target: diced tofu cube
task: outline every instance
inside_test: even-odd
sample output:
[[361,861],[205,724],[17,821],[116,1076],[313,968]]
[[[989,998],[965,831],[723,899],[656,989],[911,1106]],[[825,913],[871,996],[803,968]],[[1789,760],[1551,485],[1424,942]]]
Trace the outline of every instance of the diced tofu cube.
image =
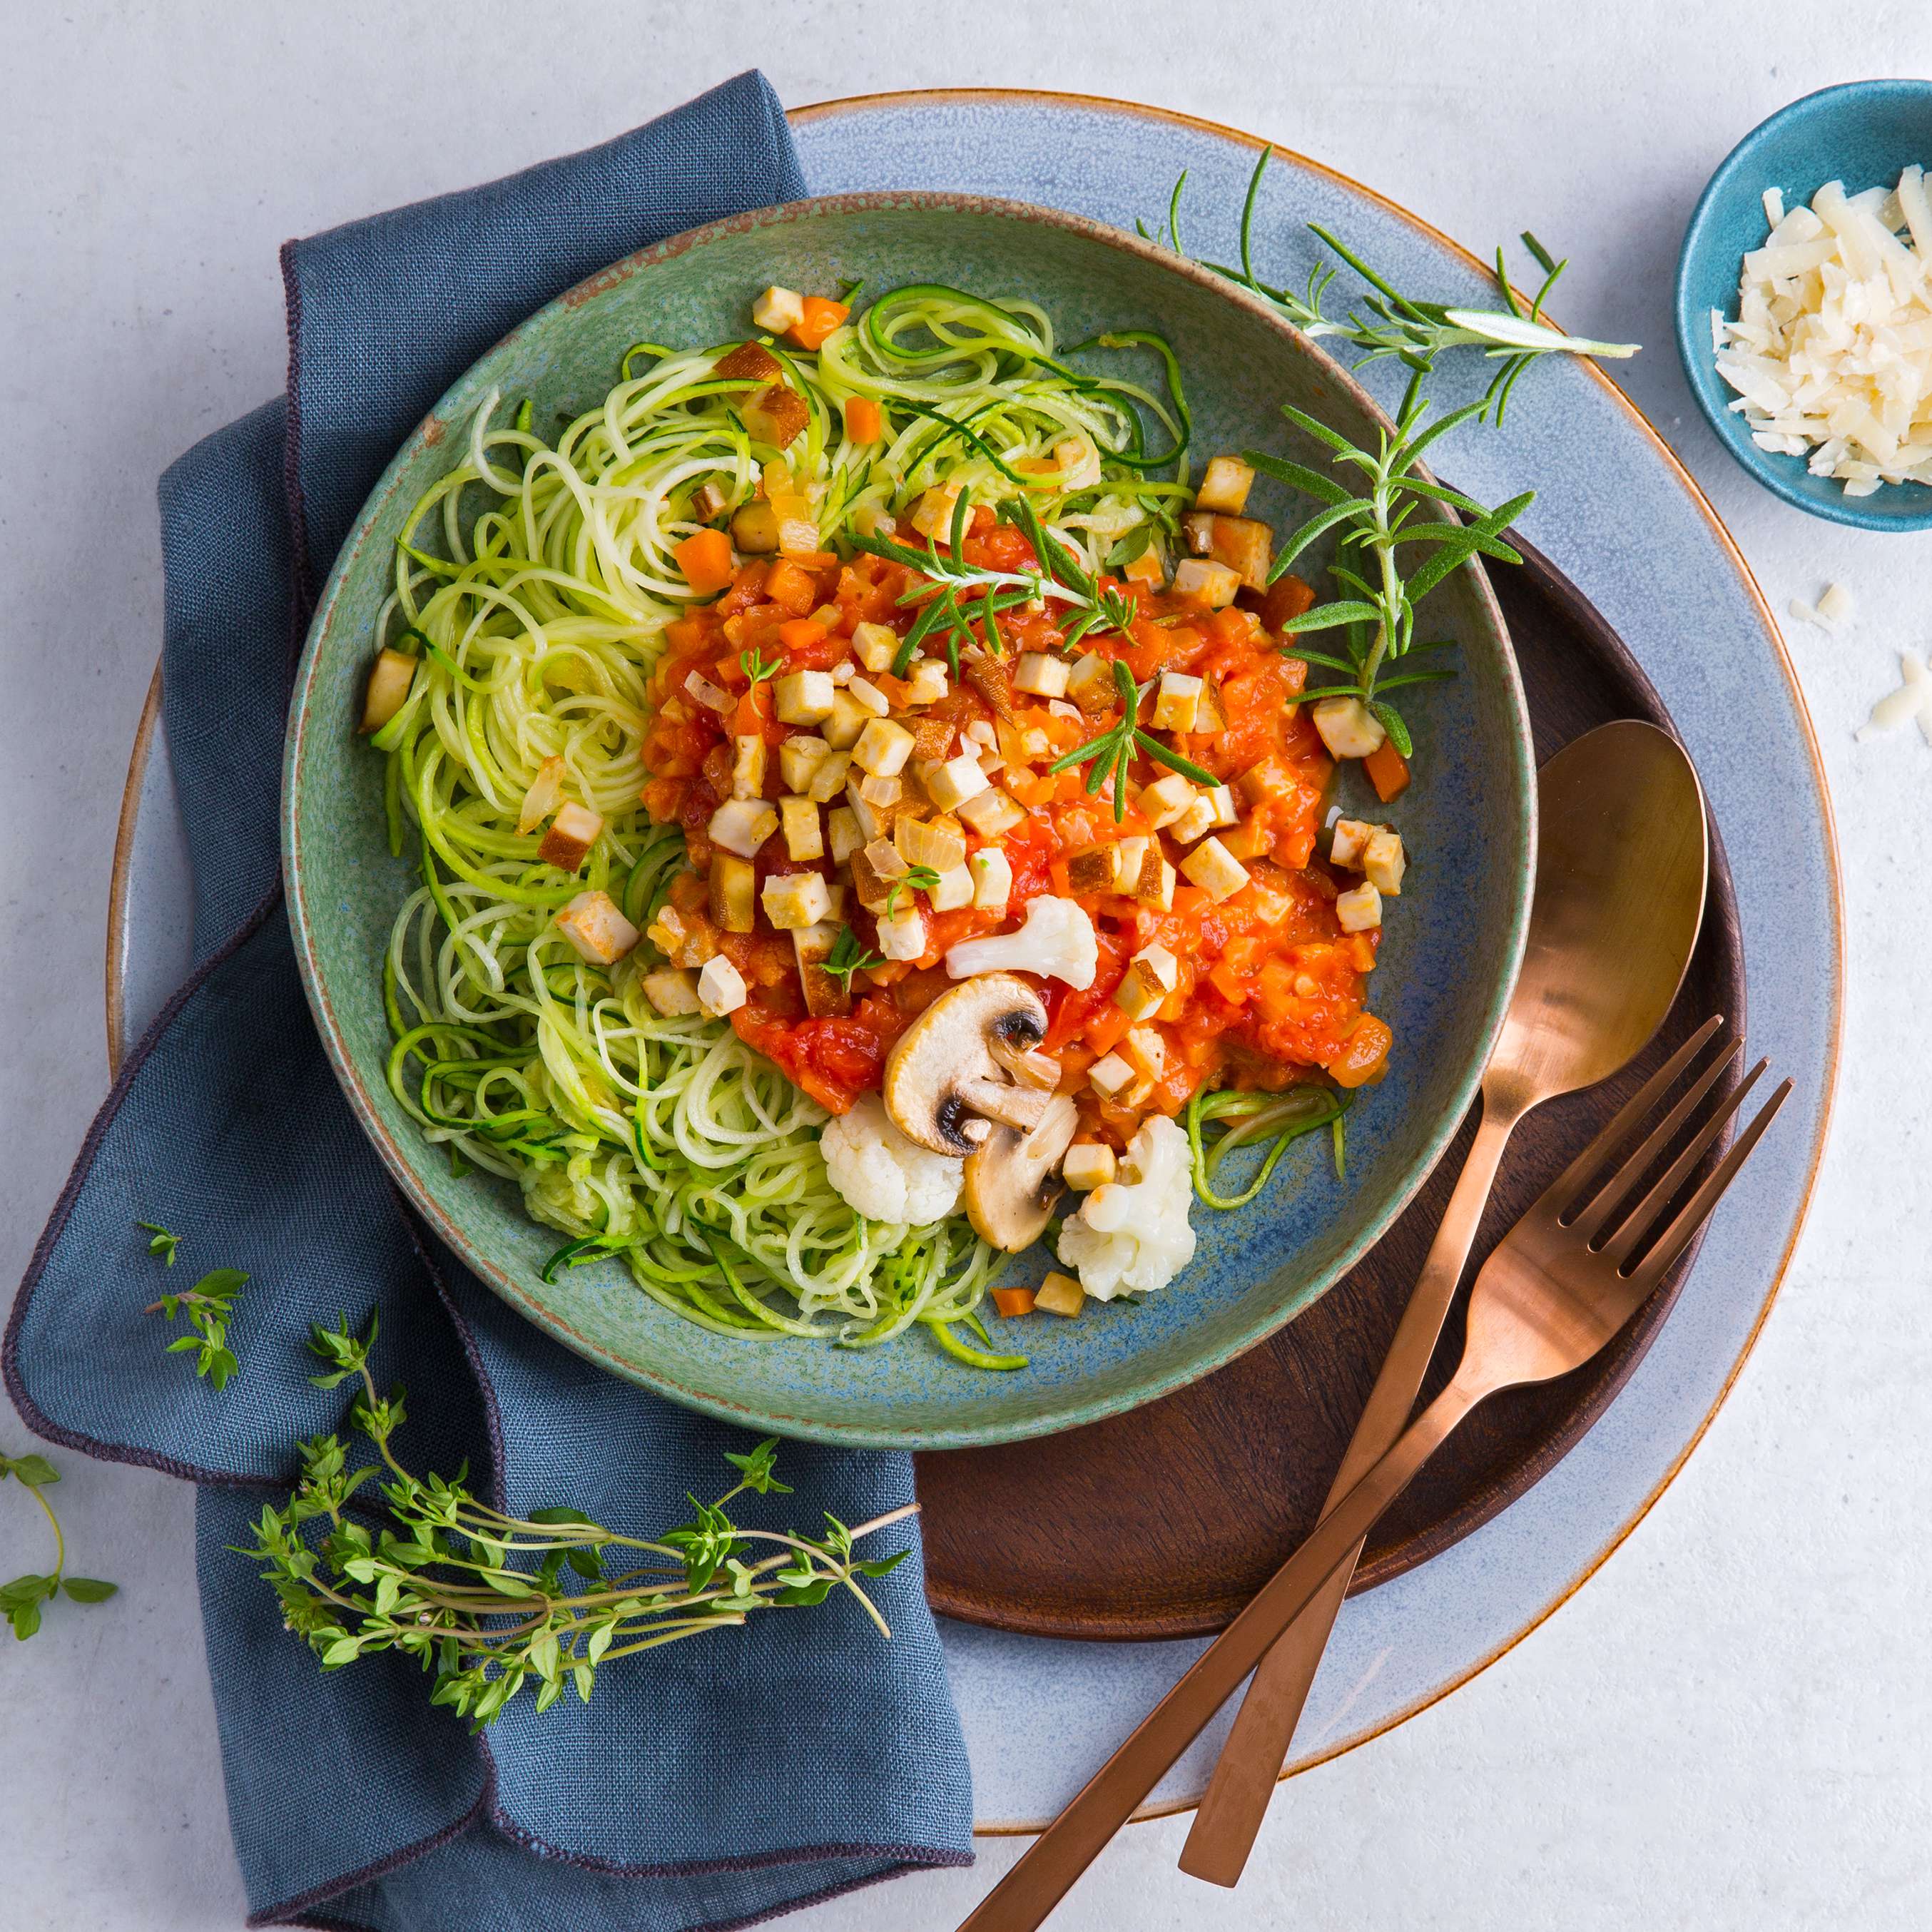
[[1266,524],[1241,517],[1217,515],[1212,519],[1210,554],[1214,560],[1235,570],[1244,586],[1258,592],[1266,592],[1272,557],[1273,532]]
[[694,520],[701,524],[711,524],[724,510],[729,500],[724,490],[716,482],[707,482],[693,494],[692,513]]
[[901,644],[899,636],[886,626],[872,622],[862,622],[853,630],[852,641],[856,656],[866,670],[874,673],[890,672]]
[[944,538],[950,534],[951,520],[962,487],[961,484],[932,486],[923,492],[913,509],[910,520],[913,528],[922,537]]
[[1127,581],[1150,590],[1159,590],[1165,585],[1166,575],[1158,545],[1151,544],[1123,568],[1120,574]]
[[826,880],[814,872],[767,877],[761,890],[760,899],[767,920],[776,931],[788,932],[814,925],[826,919],[831,908]]
[[711,818],[706,830],[714,844],[747,859],[753,857],[778,827],[778,812],[766,801],[731,800],[721,805]]
[[860,535],[868,537],[891,537],[896,534],[898,526],[896,520],[878,502],[862,503],[853,514],[854,526]]
[[1096,653],[1088,653],[1077,659],[1070,669],[1066,694],[1083,708],[1090,704],[1098,706],[1112,701],[1114,692],[1113,676],[1108,662]]
[[895,820],[893,837],[897,850],[910,866],[924,866],[943,874],[965,863],[965,842],[963,831],[955,821],[946,819],[927,821],[903,815]]
[[1347,696],[1322,699],[1312,706],[1312,716],[1317,730],[1332,756],[1339,760],[1365,758],[1380,747],[1387,735],[1382,726],[1360,700]]
[[782,382],[773,382],[740,404],[742,421],[753,440],[783,451],[802,432],[810,419],[810,410],[802,398]]
[[1095,1090],[1106,1097],[1112,1097],[1126,1090],[1136,1078],[1133,1067],[1118,1053],[1110,1052],[1094,1062],[1088,1070],[1088,1082]]
[[1094,488],[1102,482],[1101,462],[1096,448],[1084,438],[1066,437],[1055,442],[1053,452],[1059,472],[1058,488],[1063,493]]
[[560,807],[538,848],[538,857],[567,872],[575,872],[603,830],[604,821],[601,815],[572,800]]
[[1121,1046],[1120,1052],[1142,1078],[1150,1082],[1160,1080],[1166,1068],[1166,1044],[1162,1035],[1152,1027],[1137,1026],[1130,1029]]
[[[1057,1270],[1048,1274],[1034,1294],[1034,1308],[1064,1318],[1075,1318],[1080,1315],[1085,1297],[1084,1288],[1078,1280]],[[1072,1150],[1070,1150],[1068,1161],[1070,1165]],[[1070,1180],[1069,1185],[1079,1185]]]
[[708,876],[709,909],[712,922],[724,931],[747,935],[754,930],[757,888],[755,868],[750,860],[722,850],[714,853]]
[[1114,1004],[1132,1020],[1143,1020],[1154,1013],[1178,985],[1178,963],[1166,947],[1154,943],[1132,957],[1114,995]]
[[1213,824],[1217,827],[1231,827],[1238,822],[1240,815],[1230,788],[1226,785],[1214,787],[1207,795],[1213,808]]
[[778,521],[770,502],[758,498],[741,506],[733,515],[730,526],[731,541],[736,550],[746,554],[766,554],[777,550],[779,540]]
[[1203,683],[1201,677],[1172,672],[1163,673],[1157,688],[1151,725],[1154,729],[1179,732],[1193,730]]
[[1132,896],[1140,902],[1162,910],[1172,910],[1177,881],[1175,867],[1156,851],[1150,852],[1138,886]]
[[1215,815],[1211,794],[1201,791],[1192,796],[1180,816],[1165,829],[1177,844],[1191,844],[1214,829]]
[[1020,656],[1012,680],[1016,690],[1048,699],[1063,697],[1068,688],[1070,667],[1064,659],[1045,652],[1028,652]]
[[896,807],[877,804],[866,796],[860,779],[848,784],[845,797],[868,843],[889,838],[893,823],[898,814]]
[[1236,782],[1239,792],[1250,803],[1258,805],[1270,799],[1285,796],[1294,788],[1294,779],[1279,760],[1269,757],[1240,774]]
[[1222,841],[1227,850],[1237,858],[1244,861],[1268,855],[1272,846],[1272,834],[1259,815],[1243,820],[1226,832]]
[[808,797],[788,795],[778,801],[781,829],[784,837],[788,857],[795,861],[813,861],[823,858],[824,853],[823,830],[819,807]]
[[577,895],[557,916],[556,923],[577,952],[586,962],[605,967],[614,963],[634,947],[641,935],[607,893],[594,890]]
[[728,957],[721,952],[706,962],[698,975],[698,995],[701,1010],[713,1017],[724,1017],[745,1005],[748,995],[747,986],[740,972]]
[[940,871],[937,881],[928,891],[928,898],[934,912],[963,908],[972,904],[975,889],[973,874],[963,861],[956,866]]
[[1249,883],[1249,875],[1244,866],[1230,854],[1218,838],[1210,836],[1203,840],[1180,864],[1182,874],[1217,903],[1232,897]]
[[1365,880],[1362,884],[1340,894],[1334,902],[1336,916],[1343,932],[1364,932],[1382,925],[1382,896],[1376,885]]
[[971,854],[967,864],[974,881],[974,904],[977,910],[1004,911],[1010,899],[1012,878],[1010,862],[1003,850],[989,848]]
[[1249,465],[1233,457],[1218,456],[1209,460],[1195,499],[1197,509],[1239,517],[1244,510],[1256,473]]
[[642,992],[656,1012],[664,1017],[684,1016],[700,1011],[696,973],[688,969],[668,967],[646,975],[640,982]]
[[915,904],[902,903],[898,910],[890,916],[880,916],[876,921],[878,950],[886,961],[911,961],[917,959],[926,949],[928,928],[925,912]]
[[1111,890],[1114,883],[1115,859],[1114,848],[1102,845],[1085,848],[1070,855],[1066,861],[1068,888],[1073,895],[1091,894]]
[[1085,1192],[1114,1180],[1118,1167],[1115,1151],[1105,1142],[1076,1142],[1070,1147],[1063,1163],[1062,1178],[1070,1189]]
[[778,549],[781,554],[796,556],[814,554],[819,548],[819,532],[816,516],[808,499],[793,491],[784,491],[770,499],[778,526]]
[[832,751],[828,747],[826,754],[819,763],[804,789],[806,795],[818,804],[827,804],[838,796],[848,784],[852,762],[848,751]]
[[766,746],[761,735],[735,736],[731,791],[734,799],[747,800],[762,798],[766,781],[767,760]]
[[1400,836],[1385,826],[1376,828],[1364,846],[1360,870],[1382,897],[1400,896],[1406,861],[1403,844]]
[[768,381],[782,374],[784,367],[766,346],[754,342],[741,342],[730,350],[712,366],[714,376],[724,380]]
[[396,715],[410,694],[419,661],[401,652],[386,648],[378,654],[368,677],[361,730],[364,734],[378,730]]
[[779,748],[779,763],[782,780],[788,792],[800,794],[806,793],[815,772],[831,751],[823,739],[814,736],[800,735],[786,739]]
[[874,715],[850,694],[850,686],[836,692],[832,710],[821,724],[821,731],[827,742],[837,750],[850,751]]
[[1212,512],[1198,511],[1187,514],[1182,520],[1183,536],[1190,555],[1207,556],[1212,555],[1214,526],[1216,519]]
[[827,826],[830,856],[834,864],[843,866],[865,844],[866,840],[854,812],[848,806],[835,806],[828,814]]
[[1111,884],[1112,890],[1130,896],[1137,887],[1151,842],[1147,837],[1137,836],[1119,840],[1110,848],[1113,866]]
[[855,676],[848,682],[846,690],[873,718],[883,718],[887,717],[891,708],[890,701],[884,692],[866,678]]
[[904,768],[913,747],[913,735],[908,729],[885,717],[874,717],[866,724],[851,749],[854,765],[878,778],[895,776]]
[[851,998],[841,977],[826,970],[825,963],[836,948],[842,927],[833,920],[808,927],[793,929],[791,934],[795,962],[808,1016],[816,1017],[843,1016],[850,1011]]
[[803,298],[800,293],[776,284],[766,288],[752,304],[752,318],[756,326],[764,333],[781,335],[802,321],[804,316]]
[[774,683],[774,699],[776,716],[780,722],[801,727],[820,723],[832,714],[837,692],[828,671],[807,670],[781,676]]
[[1329,857],[1332,864],[1340,868],[1360,871],[1362,855],[1368,842],[1378,828],[1369,823],[1344,818],[1337,820],[1333,829]]
[[1160,830],[1178,820],[1196,796],[1195,788],[1180,773],[1168,773],[1142,790],[1136,801],[1136,806],[1153,830]]
[[964,753],[941,765],[926,779],[926,789],[934,805],[942,812],[956,811],[963,802],[986,790],[988,782],[976,758],[970,753]]
[[1240,575],[1232,567],[1209,560],[1191,557],[1182,560],[1176,567],[1172,588],[1174,595],[1200,602],[1211,608],[1222,608],[1232,604],[1242,585]]
[[905,703],[909,706],[924,706],[938,703],[948,696],[949,686],[946,666],[936,658],[921,658],[915,660],[910,668]]
[[1027,814],[1005,790],[995,788],[978,793],[962,801],[956,808],[959,818],[982,838],[992,841],[1024,821]]

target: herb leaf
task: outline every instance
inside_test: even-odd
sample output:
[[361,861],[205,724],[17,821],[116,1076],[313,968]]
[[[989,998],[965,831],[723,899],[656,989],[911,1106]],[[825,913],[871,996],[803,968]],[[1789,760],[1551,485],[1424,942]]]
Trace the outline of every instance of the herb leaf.
[[151,1235],[147,1250],[152,1254],[159,1256],[167,1268],[174,1265],[181,1237],[158,1224],[137,1220],[134,1225]]

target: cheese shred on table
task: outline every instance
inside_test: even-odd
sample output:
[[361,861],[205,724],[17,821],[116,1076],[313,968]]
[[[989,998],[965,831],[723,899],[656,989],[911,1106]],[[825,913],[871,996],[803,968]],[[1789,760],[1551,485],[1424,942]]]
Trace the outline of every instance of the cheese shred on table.
[[1736,321],[1712,310],[1713,344],[1718,372],[1739,396],[1730,407],[1742,413],[1760,448],[1807,458],[1810,472],[1841,480],[1848,497],[1873,494],[1883,482],[1932,482],[1932,216],[1922,167],[1906,168],[1894,190],[1876,187],[1848,196],[1840,182],[1826,182],[1806,206],[1786,210],[1781,190],[1770,188],[1763,196],[1769,232],[1763,246],[1743,256]]

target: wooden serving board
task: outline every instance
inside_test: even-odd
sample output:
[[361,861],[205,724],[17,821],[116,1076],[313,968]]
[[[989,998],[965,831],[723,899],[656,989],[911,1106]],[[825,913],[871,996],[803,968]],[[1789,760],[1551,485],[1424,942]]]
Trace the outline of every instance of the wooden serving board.
[[[1369,1258],[1300,1318],[1217,1373],[1156,1403],[1045,1441],[918,1456],[929,1600],[943,1615],[1024,1633],[1086,1640],[1166,1639],[1214,1633],[1225,1626],[1312,1528],[1442,1215],[1474,1129],[1473,1112],[1448,1157]],[[1670,1310],[1696,1253],[1696,1246],[1612,1347],[1570,1377],[1495,1397],[1479,1408],[1377,1526],[1353,1586],[1366,1589],[1426,1560],[1508,1506],[1580,1440],[1634,1370]],[[1610,628],[1556,568],[1516,538],[1526,564],[1491,572],[1524,676],[1539,763],[1582,732],[1618,717],[1671,724],[1655,692]],[[1616,1080],[1537,1110],[1517,1130],[1466,1277],[1581,1145],[1675,1046],[1714,1011],[1744,1027],[1742,943],[1731,881],[1714,826],[1711,884],[1703,933],[1684,989],[1657,1042]],[[1460,1301],[1433,1364],[1425,1400],[1444,1382],[1461,1348]]]

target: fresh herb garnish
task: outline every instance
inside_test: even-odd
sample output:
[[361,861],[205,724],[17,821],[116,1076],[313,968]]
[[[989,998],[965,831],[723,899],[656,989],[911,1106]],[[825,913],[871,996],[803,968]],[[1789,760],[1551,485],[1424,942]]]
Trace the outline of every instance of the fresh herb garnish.
[[142,1311],[148,1314],[159,1313],[170,1322],[185,1310],[192,1330],[169,1343],[166,1352],[196,1352],[196,1375],[209,1378],[218,1391],[238,1370],[238,1359],[227,1346],[228,1325],[234,1302],[250,1278],[247,1273],[226,1268],[206,1274],[191,1288],[164,1294]]
[[[1520,238],[1544,277],[1526,310],[1509,283],[1502,248],[1496,250],[1495,275],[1503,310],[1450,306],[1407,298],[1327,230],[1310,223],[1310,232],[1368,284],[1372,292],[1343,317],[1325,314],[1322,304],[1337,271],[1324,263],[1312,272],[1304,292],[1266,284],[1254,272],[1251,234],[1260,186],[1273,152],[1264,148],[1248,184],[1240,227],[1240,267],[1203,262],[1276,306],[1308,337],[1346,341],[1365,351],[1357,367],[1394,356],[1418,374],[1427,374],[1444,350],[1474,347],[1500,364],[1481,405],[1500,424],[1510,392],[1525,368],[1545,356],[1558,354],[1622,359],[1637,353],[1640,344],[1603,342],[1570,336],[1542,320],[1543,304],[1567,266],[1526,231]],[[1168,244],[1177,254],[1185,254],[1176,229],[1184,172],[1169,207]]]
[[783,659],[764,660],[760,651],[755,648],[741,652],[740,662],[752,686],[754,687],[759,682],[774,677],[783,667]]
[[24,1641],[40,1630],[42,1619],[41,1606],[64,1594],[73,1600],[85,1604],[100,1603],[116,1594],[118,1586],[109,1582],[65,1575],[67,1552],[62,1526],[44,1491],[61,1478],[47,1459],[35,1453],[13,1458],[0,1454],[0,1483],[11,1475],[33,1494],[48,1520],[56,1543],[56,1564],[51,1574],[25,1574],[0,1586],[0,1609],[18,1640]]
[[160,1257],[166,1266],[171,1267],[174,1264],[181,1237],[158,1224],[137,1220],[134,1225],[151,1235],[148,1245],[148,1253]]
[[1048,769],[1054,774],[1083,765],[1089,766],[1084,788],[1090,795],[1097,795],[1111,776],[1112,812],[1117,824],[1125,818],[1127,772],[1136,754],[1143,754],[1205,787],[1212,788],[1220,782],[1214,775],[1180,755],[1138,726],[1139,706],[1153,681],[1137,686],[1124,663],[1116,658],[1112,668],[1123,712],[1119,722],[1094,739],[1060,756]]
[[901,896],[908,890],[930,891],[939,884],[940,875],[935,868],[923,865],[913,865],[904,876],[890,883],[887,890],[883,916],[890,919],[895,916]]
[[[300,1444],[303,1472],[286,1508],[265,1507],[245,1556],[257,1561],[281,1602],[286,1625],[307,1642],[328,1671],[386,1650],[415,1658],[435,1679],[430,1702],[452,1708],[480,1731],[529,1684],[540,1713],[570,1688],[587,1702],[601,1666],[691,1635],[744,1622],[752,1610],[820,1604],[835,1588],[849,1590],[884,1634],[891,1634],[861,1580],[886,1575],[908,1552],[862,1561],[853,1554],[856,1541],[916,1512],[914,1503],[852,1528],[829,1515],[818,1538],[740,1527],[726,1510],[740,1495],[788,1492],[775,1474],[776,1438],[727,1457],[741,1479],[712,1503],[694,1502],[694,1519],[650,1540],[619,1534],[571,1507],[547,1508],[513,1518],[480,1503],[460,1478],[416,1477],[396,1460],[390,1442],[406,1418],[400,1392],[380,1397],[368,1363],[377,1329],[373,1316],[366,1336],[315,1327],[308,1346],[327,1367],[311,1381],[322,1389],[358,1382],[346,1426],[374,1444],[381,1464],[351,1469],[342,1439],[332,1433]],[[382,1521],[373,1529],[359,1519],[380,1496]]]
[[850,997],[851,976],[856,972],[869,970],[884,963],[881,956],[866,952],[849,926],[842,927],[830,954],[821,966],[824,972],[841,980],[847,995]]

